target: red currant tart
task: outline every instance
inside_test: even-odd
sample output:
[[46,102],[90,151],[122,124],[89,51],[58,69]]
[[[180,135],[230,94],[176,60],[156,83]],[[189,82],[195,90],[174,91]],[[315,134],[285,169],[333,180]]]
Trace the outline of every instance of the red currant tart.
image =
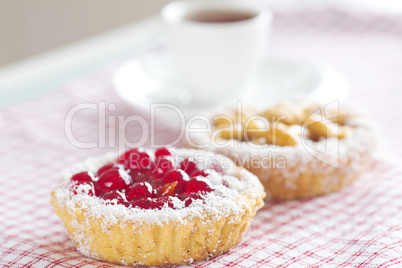
[[265,195],[263,187],[257,178],[246,170],[236,166],[231,160],[221,155],[195,150],[167,148],[160,148],[156,150],[131,149],[120,155],[109,154],[100,158],[92,158],[65,171],[59,183],[52,193],[51,201],[58,216],[60,216],[77,247],[84,255],[109,262],[130,265],[162,265],[191,263],[220,255],[228,251],[239,243],[256,211],[262,206]]

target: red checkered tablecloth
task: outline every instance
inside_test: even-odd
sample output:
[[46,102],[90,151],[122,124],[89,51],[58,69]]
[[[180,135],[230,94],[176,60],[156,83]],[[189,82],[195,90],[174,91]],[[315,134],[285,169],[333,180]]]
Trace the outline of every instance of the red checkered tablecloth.
[[[328,8],[320,10],[289,11],[276,13],[271,45],[271,53],[330,64],[342,73],[351,84],[350,99],[367,109],[381,126],[381,140],[374,162],[355,184],[341,192],[308,200],[268,204],[258,212],[242,242],[227,254],[211,260],[191,265],[198,267],[339,267],[402,267],[402,167],[400,163],[402,152],[401,132],[402,100],[402,16],[365,13]],[[116,95],[111,85],[111,78],[116,67],[110,67],[78,81],[74,81],[52,93],[0,111],[0,267],[115,267],[109,264],[84,257],[77,251],[67,234],[61,221],[54,213],[49,203],[49,192],[56,182],[62,169],[87,157],[99,155],[114,149],[110,148],[81,149],[74,146],[66,139],[64,124],[67,111],[77,104],[86,102],[95,103],[104,102],[117,105],[115,111],[106,111],[109,116],[138,114],[148,120],[147,116],[127,105]],[[75,138],[88,142],[98,140],[98,110],[85,110],[72,119]],[[177,133],[174,123],[160,121],[157,125],[157,143],[172,141]],[[139,129],[134,123],[119,132],[130,140],[138,139]],[[113,125],[105,124],[106,129],[115,129]]]

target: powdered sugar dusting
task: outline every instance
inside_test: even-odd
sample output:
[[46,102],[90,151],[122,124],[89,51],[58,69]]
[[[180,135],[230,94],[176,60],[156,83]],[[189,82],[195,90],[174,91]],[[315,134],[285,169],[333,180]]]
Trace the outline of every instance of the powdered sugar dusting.
[[[195,199],[188,207],[184,207],[183,202],[174,196],[173,201],[175,209],[170,208],[167,204],[160,209],[142,209],[135,207],[128,207],[119,204],[115,205],[106,205],[104,200],[97,197],[93,197],[83,194],[71,195],[69,188],[70,179],[73,174],[84,171],[90,171],[94,172],[102,166],[111,163],[117,159],[117,154],[108,154],[102,157],[96,158],[90,158],[79,164],[75,165],[62,173],[62,177],[58,185],[54,190],[55,196],[59,206],[66,206],[70,214],[73,214],[75,209],[79,208],[83,212],[85,217],[102,219],[102,223],[101,227],[103,232],[108,232],[113,225],[124,222],[133,224],[134,227],[145,225],[161,225],[165,222],[172,222],[180,223],[195,218],[201,218],[202,220],[215,221],[229,216],[229,215],[237,217],[242,215],[249,203],[243,196],[250,198],[260,198],[263,194],[263,188],[257,177],[243,169],[238,169],[233,162],[221,155],[217,155],[209,152],[205,152],[186,149],[170,149],[173,155],[183,158],[193,157],[199,160],[199,164],[202,168],[207,169],[208,174],[206,178],[215,190],[205,195],[205,199],[199,200]],[[215,163],[220,161],[224,158],[228,165],[223,166],[225,174],[223,176],[214,170],[211,163]],[[80,234],[77,232],[80,250],[87,252],[87,246],[84,240],[80,238]]]

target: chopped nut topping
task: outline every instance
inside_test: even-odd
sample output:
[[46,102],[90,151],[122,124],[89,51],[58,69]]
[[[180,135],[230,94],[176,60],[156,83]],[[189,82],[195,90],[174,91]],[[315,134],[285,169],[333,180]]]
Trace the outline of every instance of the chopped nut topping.
[[219,115],[214,117],[213,121],[215,128],[221,130],[220,135],[222,139],[235,139],[241,141],[251,142],[255,144],[269,144],[281,146],[294,146],[298,145],[303,137],[310,140],[317,141],[322,138],[335,138],[342,139],[346,136],[345,117],[336,110],[326,110],[325,107],[310,101],[300,101],[298,102],[282,102],[270,107],[259,113],[248,110],[240,114],[236,111],[232,111],[230,115]]

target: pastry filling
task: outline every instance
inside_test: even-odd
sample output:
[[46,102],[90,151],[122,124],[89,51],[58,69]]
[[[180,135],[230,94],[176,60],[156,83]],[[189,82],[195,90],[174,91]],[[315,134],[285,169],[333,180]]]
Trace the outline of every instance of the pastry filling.
[[[168,149],[164,148],[160,148],[152,155],[140,149],[131,149],[120,155],[116,162],[108,164],[100,168],[95,174],[92,172],[83,172],[75,174],[71,178],[70,192],[72,195],[81,194],[85,194],[98,197],[104,200],[108,204],[121,204],[127,207],[136,207],[144,209],[160,209],[165,206],[172,208],[183,207],[187,207],[196,199],[204,199],[206,193],[212,192],[214,189],[207,177],[211,169],[200,169],[196,160],[188,157],[180,162],[175,161]],[[213,168],[217,172],[223,174],[223,170],[219,168]],[[181,206],[176,206],[177,202],[182,202]]]
[[334,137],[342,140],[346,134],[346,128],[344,120],[340,114],[328,114],[324,107],[316,104],[299,105],[301,104],[282,102],[261,112],[249,110],[240,112],[234,111],[230,114],[217,115],[213,119],[214,128],[218,131],[218,136],[227,140],[233,139],[245,142],[251,142],[255,144],[268,144],[282,146],[294,146],[298,145],[301,139],[307,139],[313,141]]

